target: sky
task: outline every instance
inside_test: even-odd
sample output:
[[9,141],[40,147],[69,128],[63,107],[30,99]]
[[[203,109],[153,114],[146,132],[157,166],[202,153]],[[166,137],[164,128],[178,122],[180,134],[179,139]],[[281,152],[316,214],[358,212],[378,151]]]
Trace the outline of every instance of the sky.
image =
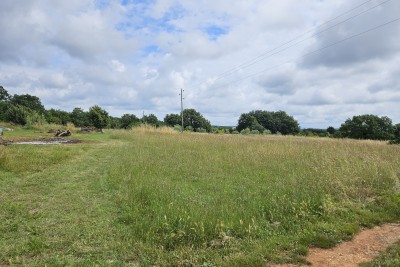
[[94,105],[99,105],[113,116],[154,114],[161,120],[168,114],[181,112],[180,89],[183,89],[183,108],[195,108],[214,125],[236,125],[240,114],[254,110],[285,111],[296,119],[302,128],[325,128],[329,126],[339,127],[345,120],[355,115],[370,114],[390,117],[395,124],[400,122],[400,0],[236,0],[232,1],[224,0],[67,0],[0,0],[0,84],[11,94],[31,94],[39,97],[45,107],[70,111],[77,107],[87,110]]

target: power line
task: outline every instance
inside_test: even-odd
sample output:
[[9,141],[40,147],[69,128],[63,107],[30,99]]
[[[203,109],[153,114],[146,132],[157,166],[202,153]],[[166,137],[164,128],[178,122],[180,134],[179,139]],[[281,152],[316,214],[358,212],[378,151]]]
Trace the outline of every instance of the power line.
[[240,69],[247,68],[265,59],[273,56],[280,53],[301,43],[333,28],[339,25],[351,20],[368,12],[371,10],[376,8],[391,1],[392,0],[387,0],[382,2],[359,13],[346,19],[331,26],[315,33],[314,34],[295,43],[280,50],[277,50],[291,43],[323,26],[330,22],[335,20],[365,5],[374,0],[369,0],[339,15],[334,18],[329,20],[310,30],[301,34],[290,40],[285,42],[280,45],[257,56],[252,59],[245,62],[233,68],[218,75],[215,81],[223,78],[232,74]]
[[331,47],[339,44],[349,40],[360,36],[370,32],[381,28],[398,21],[400,20],[400,17],[394,19],[374,27],[350,36],[325,46],[313,51],[306,53],[301,56],[285,62],[283,63],[272,66],[256,73],[251,74],[244,77],[235,81],[228,83],[225,84],[221,86],[215,87],[213,88],[216,89],[221,88],[226,86],[232,84],[245,80],[252,77],[257,76],[267,71],[272,70],[289,63],[293,62],[297,60],[327,49]]

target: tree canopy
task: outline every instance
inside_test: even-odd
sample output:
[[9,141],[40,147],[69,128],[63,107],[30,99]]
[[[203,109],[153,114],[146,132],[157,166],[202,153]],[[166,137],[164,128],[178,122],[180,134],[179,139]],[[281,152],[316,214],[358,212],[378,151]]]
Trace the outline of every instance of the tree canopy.
[[181,116],[178,114],[167,114],[164,119],[164,121],[165,125],[173,127],[176,125],[181,125]]
[[133,114],[125,114],[121,117],[120,126],[120,127],[126,129],[130,128],[135,125],[140,123],[140,119],[136,116]]
[[95,105],[95,106],[90,107],[89,112],[89,118],[92,125],[97,128],[101,130],[107,126],[109,122],[110,118],[108,112],[99,107],[100,106]]
[[290,134],[296,134],[300,132],[300,128],[298,122],[294,118],[283,111],[272,112],[270,111],[257,110],[246,113],[242,113],[238,121],[237,130],[241,131],[244,129],[249,128],[251,131],[256,130],[260,132],[267,130],[271,131],[272,134],[280,133],[285,135]]
[[385,140],[393,139],[393,127],[391,119],[385,116],[381,117],[374,115],[367,114],[355,116],[351,119],[347,119],[339,128],[340,136],[349,138],[358,139]]
[[211,123],[206,119],[204,118],[202,114],[198,112],[194,109],[187,109],[183,110],[183,115],[184,127],[185,129],[189,127],[190,130],[190,126],[194,131],[199,131],[199,129],[204,129],[208,132],[210,132],[212,127],[211,128]]

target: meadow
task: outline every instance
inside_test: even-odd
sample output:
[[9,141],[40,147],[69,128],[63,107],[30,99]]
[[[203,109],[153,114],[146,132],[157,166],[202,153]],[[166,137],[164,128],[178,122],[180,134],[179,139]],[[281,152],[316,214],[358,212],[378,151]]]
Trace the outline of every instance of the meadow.
[[[400,145],[389,145],[385,142],[278,136],[255,136],[179,133],[166,129],[142,129],[132,130],[108,130],[103,134],[72,135],[85,142],[68,145],[18,145],[0,146],[0,265],[53,266],[200,266],[204,267],[229,266],[266,266],[270,263],[302,263],[309,247],[329,248],[349,238],[362,228],[388,222],[400,222]],[[5,133],[5,138],[16,139],[47,135],[24,130]],[[399,262],[399,245],[380,258],[381,262]]]

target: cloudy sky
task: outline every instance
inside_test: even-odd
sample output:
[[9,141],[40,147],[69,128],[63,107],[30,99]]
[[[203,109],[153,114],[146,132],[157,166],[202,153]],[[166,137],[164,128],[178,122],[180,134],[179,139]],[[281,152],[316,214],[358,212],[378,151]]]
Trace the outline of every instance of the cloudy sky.
[[88,108],[97,103],[115,117],[130,113],[139,116],[152,113],[162,120],[166,114],[180,112],[180,88],[184,89],[184,107],[196,109],[215,125],[235,125],[241,113],[259,109],[272,111],[283,110],[297,119],[302,127],[336,127],[353,115],[372,114],[390,117],[394,123],[400,123],[400,0],[233,0],[56,0],[0,0],[0,84],[11,94],[31,94],[39,97],[47,109],[52,108],[70,111],[75,107]]

